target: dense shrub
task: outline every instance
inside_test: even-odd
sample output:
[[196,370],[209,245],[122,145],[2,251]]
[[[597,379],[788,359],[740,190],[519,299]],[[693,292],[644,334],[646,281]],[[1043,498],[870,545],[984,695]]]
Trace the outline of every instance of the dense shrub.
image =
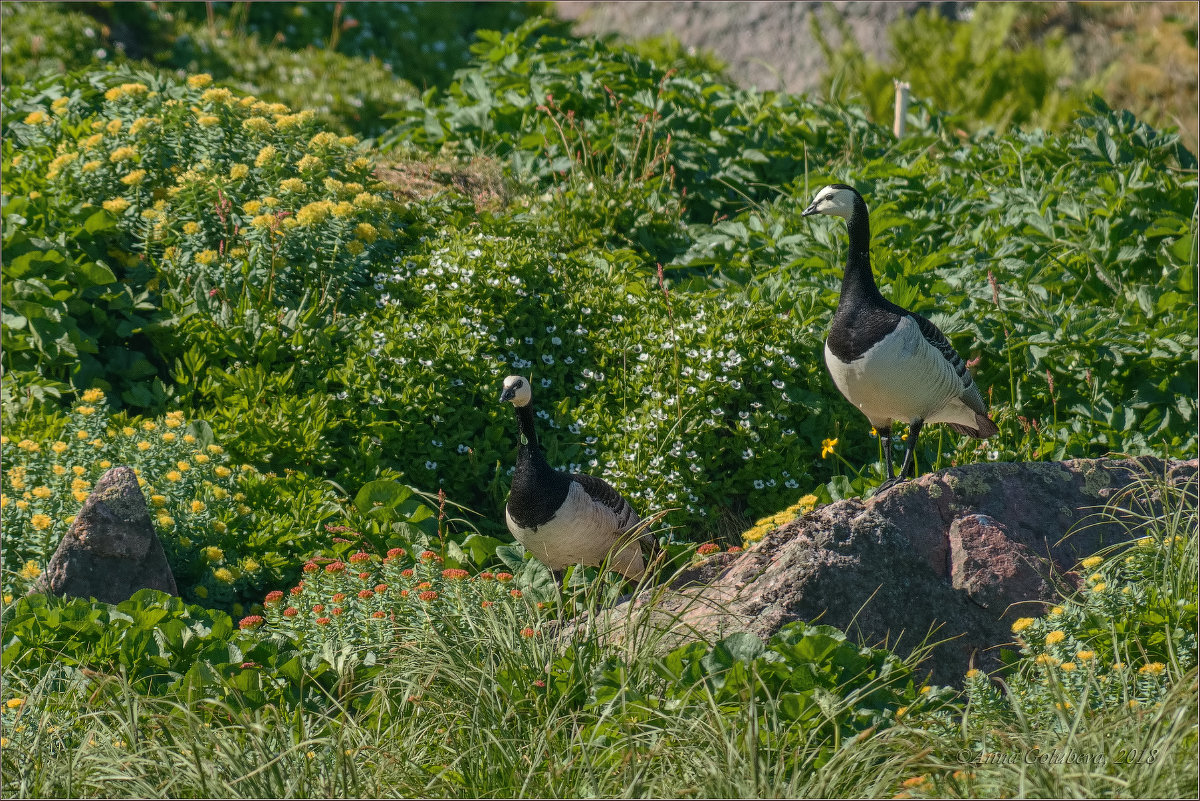
[[[137,382],[162,371],[147,362],[151,348],[129,341],[132,334],[147,333],[159,349],[174,350],[170,338],[135,315],[144,311],[165,325],[155,306],[181,316],[197,310],[218,321],[255,309],[256,316],[306,305],[321,306],[325,315],[356,304],[355,288],[367,284],[368,265],[396,253],[398,230],[394,204],[374,191],[371,160],[355,151],[357,140],[320,129],[309,110],[292,113],[288,108],[211,86],[210,75],[192,76],[185,84],[119,71],[94,73],[87,79],[47,79],[38,90],[5,87],[5,191],[15,204],[4,232],[6,248],[33,254],[15,264],[5,263],[6,280],[21,279],[12,310],[17,314],[36,298],[64,288],[63,296],[49,299],[65,308],[41,330],[16,318],[6,327],[5,366],[84,387],[113,373],[128,380],[117,386],[125,402],[143,406],[161,402],[161,393],[150,393]],[[124,370],[117,359],[75,361],[78,351],[97,351],[106,337],[143,351],[122,354],[134,363]],[[75,301],[98,298],[112,313],[102,315]],[[107,265],[114,260],[125,268],[120,277]],[[121,238],[107,234],[114,221]],[[88,325],[71,324],[84,317]]]

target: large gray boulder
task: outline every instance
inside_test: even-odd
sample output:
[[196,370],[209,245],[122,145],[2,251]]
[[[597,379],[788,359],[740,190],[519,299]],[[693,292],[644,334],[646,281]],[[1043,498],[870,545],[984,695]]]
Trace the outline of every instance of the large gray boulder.
[[53,555],[45,572],[35,584],[32,591],[84,598],[93,597],[102,602],[117,603],[126,600],[140,589],[150,588],[178,595],[176,584],[150,517],[145,500],[132,469],[121,466],[111,468],[100,478]]
[[1138,460],[1076,460],[1054,463],[990,463],[947,469],[896,486],[869,499],[840,501],[813,511],[767,535],[742,554],[719,554],[675,577],[669,588],[642,593],[614,610],[609,621],[647,614],[677,634],[669,643],[698,634],[721,636],[744,629],[766,638],[790,621],[800,619],[833,625],[871,645],[882,644],[906,654],[933,630],[931,641],[943,640],[925,663],[937,682],[957,684],[971,665],[988,670],[998,666],[998,648],[1012,642],[1011,623],[1018,617],[1040,615],[1059,592],[1079,586],[1078,562],[1103,547],[1136,536],[1137,516],[1119,510],[1145,511],[1146,492],[1125,493],[1148,476],[1179,483],[1196,481],[1197,461],[1171,462],[1146,457]]

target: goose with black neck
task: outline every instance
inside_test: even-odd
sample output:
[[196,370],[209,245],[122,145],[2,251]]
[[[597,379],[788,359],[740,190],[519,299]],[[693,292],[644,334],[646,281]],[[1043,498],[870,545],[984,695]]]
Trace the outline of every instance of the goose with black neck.
[[[867,417],[882,439],[887,478],[879,492],[915,473],[915,452],[922,427],[929,423],[947,423],[954,432],[977,438],[987,438],[999,432],[967,367],[943,333],[929,319],[888,301],[879,290],[871,271],[869,211],[861,195],[847,184],[831,184],[820,190],[802,215],[840,216],[846,220],[849,242],[840,295],[825,347],[825,361],[838,390]],[[891,453],[892,422],[901,421],[909,425],[907,445],[899,475],[894,474]]]
[[637,533],[640,517],[627,500],[603,479],[583,474],[570,474],[554,469],[546,459],[535,430],[531,386],[526,378],[513,375],[505,379],[500,401],[513,403],[518,423],[519,443],[516,466],[506,509],[506,524],[513,536],[538,559],[557,572],[573,564],[608,567],[631,580],[639,580],[646,571],[649,557],[657,551],[657,543],[648,532]]

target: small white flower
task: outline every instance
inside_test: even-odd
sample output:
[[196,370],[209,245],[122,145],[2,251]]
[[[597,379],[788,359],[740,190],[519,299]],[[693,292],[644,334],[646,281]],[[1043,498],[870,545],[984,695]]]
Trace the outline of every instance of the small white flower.
[[425,461],[425,468],[431,471],[436,469],[439,464],[435,461]]
[[754,488],[758,490],[764,489],[765,483],[761,480],[755,480],[753,483]]

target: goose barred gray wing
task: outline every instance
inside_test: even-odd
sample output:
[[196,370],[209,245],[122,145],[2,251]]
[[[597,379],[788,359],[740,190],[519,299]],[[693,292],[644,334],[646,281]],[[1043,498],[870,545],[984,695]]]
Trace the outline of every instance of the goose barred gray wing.
[[908,313],[917,322],[919,330],[927,342],[939,351],[954,370],[962,382],[963,391],[961,397],[962,402],[976,415],[976,426],[972,427],[955,423],[948,423],[951,429],[958,433],[979,438],[985,438],[998,433],[998,429],[988,416],[986,404],[966,365],[947,338],[930,320],[915,312]]
[[614,515],[619,531],[623,531],[639,522],[640,517],[628,502],[612,486],[602,479],[594,476],[583,474],[571,474],[571,479],[579,484],[594,501],[610,509]]

